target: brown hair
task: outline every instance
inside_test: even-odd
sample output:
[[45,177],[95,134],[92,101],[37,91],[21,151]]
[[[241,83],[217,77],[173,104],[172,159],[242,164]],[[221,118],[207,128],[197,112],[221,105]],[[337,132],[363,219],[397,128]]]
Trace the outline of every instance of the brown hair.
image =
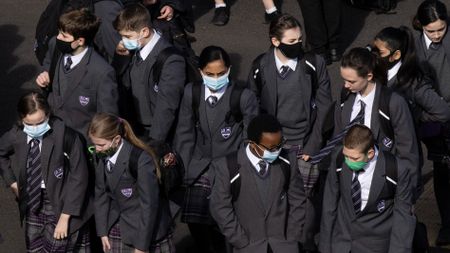
[[344,146],[349,149],[355,149],[359,150],[364,153],[367,153],[370,149],[374,147],[375,143],[374,138],[372,132],[367,126],[359,124],[352,126],[347,133],[344,138],[343,141]]
[[359,77],[365,78],[369,73],[373,73],[373,80],[378,83],[382,85],[387,85],[387,70],[385,64],[382,63],[380,58],[375,54],[371,52],[366,48],[357,47],[352,49],[344,55],[341,61],[341,67],[346,68],[350,68],[356,71]]
[[141,4],[135,4],[128,6],[121,11],[116,18],[113,23],[114,28],[119,32],[125,30],[138,32],[141,29],[147,27],[152,29],[151,21],[151,17],[146,7]]
[[41,94],[37,92],[31,92],[24,95],[20,98],[17,106],[17,110],[20,118],[20,121],[27,116],[27,115],[32,114],[39,110],[43,110],[46,116],[47,114],[47,116],[51,113],[50,107],[45,97]]
[[63,14],[59,19],[58,25],[58,29],[63,32],[67,33],[71,35],[76,39],[80,38],[84,38],[86,42],[86,45],[90,45],[92,43],[97,32],[100,24],[99,18],[98,18],[91,12],[86,8],[82,8],[84,9],[73,10]]
[[119,135],[133,145],[143,150],[149,154],[153,159],[154,164],[156,169],[156,175],[159,181],[161,180],[161,174],[157,156],[154,150],[138,138],[136,136],[133,131],[131,126],[128,121],[112,114],[106,113],[97,113],[93,118],[91,122],[87,133],[91,136],[108,140],[112,140],[115,136]]
[[301,25],[297,19],[296,19],[292,16],[288,14],[283,14],[276,19],[271,22],[270,25],[269,32],[269,36],[270,38],[274,38],[274,37],[280,41],[281,41],[282,38],[285,31],[294,28],[299,27],[301,31]]

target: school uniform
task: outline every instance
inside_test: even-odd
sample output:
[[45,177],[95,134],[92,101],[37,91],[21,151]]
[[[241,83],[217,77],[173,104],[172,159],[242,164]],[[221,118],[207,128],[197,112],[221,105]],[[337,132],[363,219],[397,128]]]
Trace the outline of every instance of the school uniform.
[[132,56],[131,62],[122,79],[123,85],[131,89],[132,96],[137,116],[137,126],[138,135],[147,141],[151,140],[162,141],[166,141],[170,131],[173,126],[185,84],[185,59],[176,53],[168,57],[163,66],[159,80],[154,80],[153,68],[157,58],[161,51],[172,46],[166,41],[154,30],[150,41]]
[[[334,137],[342,132],[347,125],[355,118],[361,109],[361,101],[365,104],[364,125],[370,128],[373,133],[375,141],[379,146],[381,150],[389,151],[403,161],[406,168],[410,169],[410,173],[412,180],[412,190],[417,191],[418,184],[420,177],[418,145],[413,120],[408,106],[404,99],[398,94],[394,92],[392,93],[389,105],[390,119],[390,123],[393,129],[394,137],[392,141],[383,131],[380,126],[380,117],[385,117],[381,115],[378,109],[380,98],[381,84],[376,84],[374,88],[366,97],[362,97],[359,93],[351,93],[345,101],[338,101],[336,105],[334,118],[335,122]],[[420,193],[416,192],[413,197],[414,201],[418,198]]]
[[[51,117],[49,123],[51,128],[42,138],[38,138],[38,143],[32,143],[33,139],[25,134],[22,127],[15,126],[0,138],[0,165],[2,176],[8,186],[17,181],[19,192],[18,202],[21,223],[25,219],[26,244],[28,252],[89,252],[89,232],[86,223],[93,214],[92,199],[88,186],[89,180],[87,162],[83,152],[83,146],[80,139],[76,138],[69,155],[69,166],[67,166],[63,146],[63,142],[66,126],[60,119]],[[41,176],[40,195],[35,195],[39,201],[37,208],[32,210],[30,202],[31,186],[31,179],[40,177],[30,177],[28,169],[31,164],[29,160],[31,151],[36,149],[35,145],[39,145],[38,149],[40,154],[40,173],[36,174]],[[53,239],[54,230],[61,213],[70,214],[68,238],[62,240]]]
[[[85,51],[76,56],[66,55],[60,56],[57,63],[51,89],[48,95],[48,101],[54,114],[63,119],[67,125],[82,134],[88,140],[88,135],[87,133],[89,124],[94,115],[99,112],[104,112],[118,114],[118,95],[117,86],[114,69],[91,47],[87,47]],[[49,67],[51,56],[48,54],[46,58],[47,62],[43,65]],[[53,50],[48,51],[53,52]],[[72,62],[72,64],[67,63]]]
[[114,155],[99,162],[96,171],[95,196],[95,217],[98,237],[108,236],[112,246],[112,252],[133,252],[134,248],[145,251],[156,252],[174,252],[172,241],[169,236],[171,232],[171,220],[168,202],[161,195],[152,158],[144,151],[140,154],[137,165],[136,179],[130,170],[129,160],[132,148],[132,144],[122,138],[122,143]]
[[[192,105],[193,96],[192,91],[192,83],[188,84],[185,89],[183,99],[180,108],[179,118],[175,138],[174,145],[175,149],[180,156],[186,168],[184,184],[190,186],[187,191],[182,216],[182,221],[189,223],[213,224],[209,211],[208,200],[211,190],[212,183],[210,179],[214,178],[214,172],[208,169],[212,160],[237,150],[242,146],[243,142],[246,138],[246,130],[249,123],[258,113],[258,107],[256,98],[252,91],[248,89],[243,90],[240,100],[240,109],[243,117],[242,122],[238,122],[231,120],[228,124],[225,117],[230,110],[230,101],[232,91],[237,84],[231,81],[228,85],[217,92],[213,93],[204,85],[202,85],[198,110],[198,124],[196,123]],[[216,96],[218,100],[214,106],[210,105],[207,100],[210,95]]]
[[[406,167],[401,159],[395,159],[398,166],[398,179],[393,193],[389,188],[391,183],[386,176],[386,166],[385,161],[386,157],[383,151],[377,149],[374,158],[364,167],[362,172],[355,173],[344,163],[340,165],[333,164],[328,175],[325,188],[319,247],[319,252],[340,253],[356,252],[365,253],[403,253],[408,253],[412,251],[412,243],[416,221],[412,211],[412,193],[410,169]],[[359,194],[351,188],[355,187],[356,178],[359,183]],[[360,203],[359,208],[355,208],[354,203]]]
[[100,52],[108,62],[111,62],[114,56],[115,52],[117,46],[121,40],[121,36],[115,29],[113,26],[113,23],[116,18],[121,10],[123,9],[123,5],[120,0],[94,0],[94,11],[96,16],[100,18],[101,22],[97,33],[96,34],[94,41],[97,47],[98,52]]
[[[230,187],[230,176],[226,158],[224,157],[213,161],[211,168],[216,174],[210,203],[211,213],[222,232],[233,247],[233,252],[240,253],[263,253],[267,252],[282,253],[299,253],[298,244],[300,242],[305,216],[304,204],[306,197],[296,163],[296,154],[291,152],[289,158],[279,158],[270,164],[266,164],[266,172],[262,175],[258,163],[262,160],[251,153],[248,145],[238,150],[237,157],[241,184],[238,198],[233,203]],[[285,183],[286,177],[281,169],[282,163],[290,162],[290,176],[287,191],[285,189]]]

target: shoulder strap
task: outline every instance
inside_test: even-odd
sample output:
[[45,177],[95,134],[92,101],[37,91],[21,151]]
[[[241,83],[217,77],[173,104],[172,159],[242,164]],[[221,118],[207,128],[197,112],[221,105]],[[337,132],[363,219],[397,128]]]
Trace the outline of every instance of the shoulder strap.
[[381,130],[383,131],[385,135],[393,141],[394,141],[394,133],[390,117],[390,111],[389,106],[392,94],[392,90],[384,86],[381,86],[379,103],[378,108],[379,117]]
[[395,189],[397,184],[398,178],[398,169],[396,160],[394,155],[393,155],[388,151],[382,151],[384,155],[385,159],[386,176],[386,180],[390,182],[394,187],[394,191]]
[[199,109],[201,97],[201,90],[202,86],[203,86],[201,81],[197,81],[192,83],[192,109],[194,117],[194,122],[196,125],[199,121]]
[[134,179],[138,179],[137,178],[138,162],[139,158],[143,151],[143,150],[137,147],[133,146],[132,147],[129,159],[129,170]]
[[318,86],[318,81],[316,65],[316,56],[315,54],[311,52],[307,52],[304,56],[304,59],[306,67],[306,74],[310,76],[312,84],[312,91],[311,96],[314,100],[319,84]]
[[280,166],[285,179],[283,187],[284,191],[287,192],[289,188],[290,179],[291,175],[291,168],[289,160],[281,156],[279,156],[281,162]]
[[164,49],[159,53],[155,62],[153,65],[153,80],[157,83],[159,83],[160,78],[163,67],[168,58],[173,55],[176,54],[183,56],[181,52],[177,49],[175,47],[171,46]]
[[228,125],[231,121],[231,116],[233,116],[234,120],[234,122],[238,123],[242,121],[243,117],[241,110],[240,105],[241,96],[245,88],[241,86],[236,83],[235,83],[232,88],[230,100],[230,110],[227,114],[225,120],[225,121]]
[[262,85],[264,78],[262,74],[262,71],[261,66],[262,68],[261,61],[262,59],[265,54],[266,53],[263,53],[256,57],[254,61],[252,63],[252,72],[255,83],[257,90],[257,94],[255,94],[259,97],[261,93]]
[[232,202],[236,201],[239,195],[241,183],[239,169],[240,169],[240,165],[238,163],[237,159],[238,155],[237,151],[231,153],[226,156],[226,160],[229,174],[230,182],[230,189],[232,198]]
[[69,127],[66,126],[65,129],[64,133],[63,148],[64,155],[69,161],[70,159],[71,152],[77,136],[77,132]]

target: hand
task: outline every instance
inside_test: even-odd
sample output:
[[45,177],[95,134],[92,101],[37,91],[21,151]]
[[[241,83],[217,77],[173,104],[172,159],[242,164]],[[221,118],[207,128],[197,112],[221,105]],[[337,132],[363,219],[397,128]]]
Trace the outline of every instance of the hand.
[[142,251],[138,249],[136,249],[135,248],[134,253],[148,253],[148,251]]
[[11,184],[10,187],[12,191],[18,199],[19,195],[18,186],[17,182],[15,182]]
[[305,154],[303,154],[301,158],[302,159],[305,161],[308,161],[310,158],[310,156]]
[[49,85],[50,81],[49,73],[46,71],[45,71],[38,75],[37,79],[36,77],[36,82],[38,86],[42,88],[46,88]]
[[119,55],[126,56],[130,55],[130,53],[128,49],[126,49],[122,41],[120,41],[116,47],[116,53]]
[[62,240],[67,238],[68,234],[68,227],[70,216],[70,215],[62,213],[55,228],[54,234],[54,238],[58,240]]
[[163,158],[163,166],[166,167],[171,167],[175,165],[176,165],[176,163],[175,154],[171,153],[166,154]]
[[101,239],[103,247],[103,250],[105,253],[110,251],[111,249],[111,248],[108,237],[106,236],[102,236]]
[[167,5],[162,8],[161,9],[160,14],[162,14],[158,17],[156,18],[161,19],[167,19],[165,20],[169,21],[173,18],[174,12],[173,8],[170,6]]

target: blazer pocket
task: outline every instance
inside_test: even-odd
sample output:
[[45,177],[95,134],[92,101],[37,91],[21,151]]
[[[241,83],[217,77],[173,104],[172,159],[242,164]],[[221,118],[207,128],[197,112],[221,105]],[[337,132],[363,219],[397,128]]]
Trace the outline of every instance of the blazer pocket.
[[95,108],[96,104],[96,92],[95,90],[81,89],[77,97],[78,102],[81,107],[91,108]]
[[64,166],[62,165],[58,166],[55,166],[57,167],[53,169],[52,174],[51,176],[55,177],[58,180],[62,180],[65,175],[64,170]]

